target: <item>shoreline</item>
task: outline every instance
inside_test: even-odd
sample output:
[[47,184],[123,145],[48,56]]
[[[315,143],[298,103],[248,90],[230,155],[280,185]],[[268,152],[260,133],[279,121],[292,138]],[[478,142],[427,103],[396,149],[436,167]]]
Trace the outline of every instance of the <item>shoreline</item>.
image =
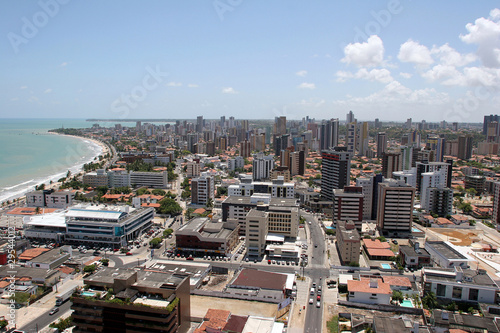
[[[98,148],[98,151],[83,162],[70,166],[69,169],[72,173],[72,176],[80,176],[84,174],[83,165],[94,161],[99,156],[103,156],[110,152],[109,147],[103,142],[97,139],[88,137],[71,135],[61,134],[62,133],[47,132],[47,134],[54,135],[60,135],[75,138],[88,145],[89,143],[93,146]],[[58,189],[62,183],[55,180],[63,178],[67,171],[61,171],[61,172],[49,175],[35,185],[45,184],[45,189]],[[21,201],[29,190],[21,188],[18,191],[11,195],[6,197],[0,201],[2,204],[10,201],[10,206],[17,200]],[[12,188],[22,186],[25,182],[12,186]],[[1,211],[5,211],[3,207]]]

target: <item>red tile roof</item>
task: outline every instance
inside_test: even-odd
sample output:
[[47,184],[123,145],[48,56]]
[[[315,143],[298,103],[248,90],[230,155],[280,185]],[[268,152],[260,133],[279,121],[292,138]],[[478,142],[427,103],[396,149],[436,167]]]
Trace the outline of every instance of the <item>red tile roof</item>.
[[26,250],[19,256],[19,260],[24,260],[28,261],[33,259],[46,252],[50,250],[46,248],[32,248]]
[[377,239],[375,240],[367,239],[363,239],[364,244],[366,248],[379,249],[390,249],[390,244],[387,242],[381,242],[381,241]]
[[411,288],[411,283],[408,277],[400,276],[382,276],[383,282],[388,284],[391,286],[396,286],[407,287]]
[[359,281],[355,280],[348,280],[348,291],[351,292],[360,292],[376,294],[392,294],[392,292],[389,284],[384,283],[379,281],[377,281],[377,287],[375,288],[371,288],[370,285],[370,280],[363,280]]

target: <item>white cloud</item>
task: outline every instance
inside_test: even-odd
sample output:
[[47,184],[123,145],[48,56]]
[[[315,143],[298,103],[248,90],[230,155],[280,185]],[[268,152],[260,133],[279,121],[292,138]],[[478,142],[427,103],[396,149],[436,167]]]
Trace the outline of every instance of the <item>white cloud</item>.
[[434,61],[431,56],[429,49],[425,46],[418,43],[410,39],[406,43],[401,44],[399,53],[397,58],[402,62],[409,62],[413,63],[417,65],[431,65]]
[[439,59],[441,63],[446,66],[450,66],[461,67],[475,61],[478,58],[473,54],[467,54],[463,55],[458,52],[447,44],[445,44],[439,47],[434,46],[431,50],[431,54],[435,54]]
[[338,82],[344,82],[351,78],[362,79],[373,81],[377,81],[383,83],[388,83],[394,80],[391,75],[390,71],[384,68],[382,69],[373,69],[369,71],[365,68],[361,68],[354,74],[350,72],[342,71],[338,71],[336,74]]
[[26,89],[28,87],[26,86],[21,86],[20,89]]
[[298,103],[296,103],[300,106],[305,107],[310,107],[319,108],[326,104],[326,101],[323,99],[317,100],[319,99],[303,99]]
[[188,84],[187,86],[190,88],[195,88],[199,87],[198,84]]
[[373,35],[368,38],[367,42],[363,43],[354,43],[348,44],[344,49],[345,57],[340,61],[350,64],[352,63],[360,67],[364,67],[377,66],[382,64],[384,55],[384,48],[382,40],[376,35]]
[[47,94],[52,92],[52,90],[53,89],[49,88],[45,90],[44,93]]
[[462,41],[469,44],[478,44],[477,54],[484,66],[495,68],[500,68],[500,10],[496,8],[490,11],[490,16],[487,18],[482,17],[475,20],[474,24],[469,22],[466,26],[468,33],[465,35],[459,35]]
[[411,73],[401,72],[400,71],[399,75],[404,78],[408,79],[412,77],[412,74]]
[[433,67],[433,68],[426,72],[422,74],[422,76],[430,81],[434,81],[452,78],[456,78],[460,76],[462,74],[453,66],[440,64]]
[[236,94],[240,93],[238,92],[231,87],[226,87],[222,89],[222,93],[227,94]]
[[295,73],[297,74],[295,75],[303,77],[307,75],[307,71],[305,70],[301,70]]
[[182,86],[182,83],[178,82],[176,82],[170,81],[172,82],[168,82],[167,85],[168,86],[173,87],[177,87]]
[[64,67],[68,65],[68,63],[66,62],[64,62],[59,66]]
[[298,87],[298,88],[303,89],[310,89],[312,90],[316,88],[315,84],[314,83],[310,83],[305,82],[301,83]]

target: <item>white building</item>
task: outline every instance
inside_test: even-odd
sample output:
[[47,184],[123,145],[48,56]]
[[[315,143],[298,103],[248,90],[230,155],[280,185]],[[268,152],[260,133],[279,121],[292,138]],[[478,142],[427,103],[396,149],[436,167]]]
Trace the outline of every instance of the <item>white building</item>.
[[186,167],[187,167],[186,171],[187,175],[188,178],[196,177],[200,176],[200,172],[201,168],[200,164],[196,162],[188,162]]
[[284,176],[278,176],[278,179],[274,180],[271,182],[254,182],[250,179],[245,177],[240,177],[241,183],[237,185],[230,185],[228,188],[228,196],[250,196],[256,193],[269,193],[274,198],[286,198],[293,199],[295,195],[295,188],[293,182],[284,182]]
[[103,169],[99,169],[95,171],[87,173],[83,175],[83,183],[91,187],[108,186],[108,176],[105,170]]
[[348,301],[369,304],[384,304],[389,305],[391,300],[392,292],[390,285],[386,283],[384,283],[377,279],[372,279],[370,280],[367,279],[363,280],[351,280],[347,281],[348,291]]
[[460,267],[455,267],[451,269],[430,268],[424,267],[422,271],[424,293],[433,292],[437,298],[454,301],[486,303],[493,304],[496,302],[496,296],[499,290],[498,286],[490,276],[483,270],[464,270]]
[[199,205],[206,205],[211,200],[213,201],[215,197],[215,190],[214,177],[210,176],[206,173],[202,173],[200,177],[192,179],[191,184],[191,196],[192,204]]
[[36,207],[59,208],[66,208],[72,204],[75,193],[74,191],[66,190],[57,191],[51,190],[42,190],[40,191],[36,191],[30,192],[26,194],[26,205],[29,207]]
[[420,199],[422,203],[427,201],[427,188],[442,188],[446,186],[447,176],[447,169],[442,168],[438,170],[430,172],[426,172],[421,174],[420,195]]
[[273,155],[266,156],[261,153],[254,155],[253,164],[253,177],[252,175],[253,180],[265,180],[270,178],[271,171],[274,167],[274,160]]
[[246,219],[246,238],[245,240],[248,251],[248,256],[260,258],[264,255],[266,246],[266,237],[268,233],[268,213],[254,209],[253,209],[248,212]]
[[129,173],[125,170],[117,170],[113,171],[108,171],[108,187],[112,188],[123,187],[129,187],[131,186],[130,177]]
[[356,181],[356,186],[361,187],[362,187],[362,192],[364,197],[363,204],[363,219],[368,220],[370,220],[372,215],[373,188],[373,182],[374,178],[372,177],[368,177],[370,178],[357,178]]
[[144,186],[150,188],[159,188],[164,189],[168,187],[168,174],[167,170],[162,172],[130,172],[130,182],[133,187],[140,187]]
[[469,267],[469,262],[474,262],[475,260],[471,258],[466,255],[459,252],[452,243],[441,241],[426,241],[425,248],[430,255],[433,261],[443,268],[461,267],[461,268],[465,269]]
[[243,169],[244,167],[244,159],[242,156],[238,156],[234,158],[228,160],[228,170],[233,171],[236,169]]
[[396,171],[395,170],[392,174],[393,178],[397,180],[404,180],[406,184],[407,184],[413,187],[416,187],[417,182],[416,177],[417,179],[417,172],[416,168],[411,168],[410,170]]

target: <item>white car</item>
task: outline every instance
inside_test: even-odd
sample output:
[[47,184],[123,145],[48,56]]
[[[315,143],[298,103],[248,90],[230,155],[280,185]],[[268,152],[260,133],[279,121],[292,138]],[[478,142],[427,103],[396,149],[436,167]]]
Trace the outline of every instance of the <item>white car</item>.
[[314,300],[313,302],[313,298],[310,298],[309,300],[309,304],[313,304]]
[[321,302],[319,301],[316,302],[316,307],[319,308],[321,307]]

